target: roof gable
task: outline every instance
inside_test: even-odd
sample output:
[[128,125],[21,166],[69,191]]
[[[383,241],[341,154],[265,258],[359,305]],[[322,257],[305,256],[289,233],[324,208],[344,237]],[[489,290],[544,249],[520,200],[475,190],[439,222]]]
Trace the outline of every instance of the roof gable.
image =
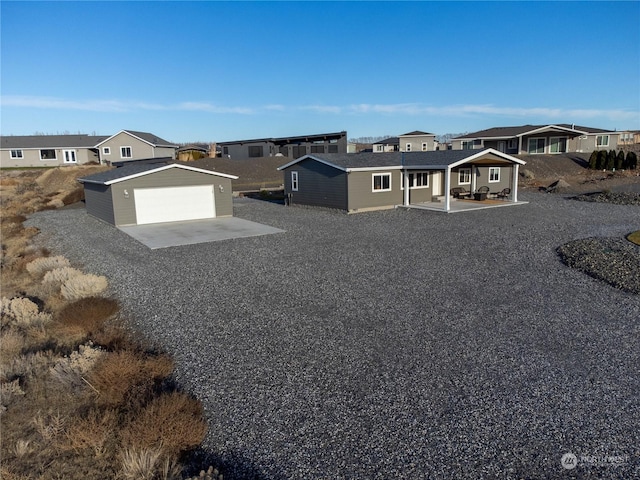
[[77,179],[81,183],[90,183],[104,185],[108,185],[143,176],[170,169],[175,168],[232,179],[237,179],[237,176],[222,173],[214,171],[201,169],[180,164],[173,163],[173,164],[159,166],[156,164],[141,164],[126,166],[103,172]]
[[420,131],[415,131],[407,133],[400,135],[399,136],[399,137],[410,136],[434,136],[436,135],[431,133]]
[[128,135],[150,145],[154,147],[161,147],[178,148],[178,146],[171,143],[157,136],[147,132],[141,132],[129,130],[122,130],[117,133],[105,139],[96,145],[97,147],[104,143],[113,139],[122,134]]
[[543,125],[524,125],[518,126],[496,127],[465,134],[451,140],[491,138],[493,139],[497,138],[501,139],[510,138],[544,132],[545,131],[564,131],[570,133],[574,133],[577,135],[593,133],[604,133],[609,131],[596,128],[580,126],[573,124],[547,124]]

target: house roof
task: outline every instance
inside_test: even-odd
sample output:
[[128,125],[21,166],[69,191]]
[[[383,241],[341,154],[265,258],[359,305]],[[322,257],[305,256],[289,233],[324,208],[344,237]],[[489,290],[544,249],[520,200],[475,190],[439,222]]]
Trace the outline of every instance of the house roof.
[[577,134],[602,133],[609,132],[606,130],[590,127],[581,126],[573,124],[548,124],[546,125],[526,125],[518,126],[496,127],[470,133],[457,137],[452,140],[463,139],[490,138],[511,138],[528,134],[547,129],[552,129],[570,131]]
[[444,169],[475,160],[487,154],[493,154],[513,163],[524,165],[525,161],[490,148],[480,150],[450,150],[418,152],[361,153],[357,154],[316,154],[306,155],[279,167],[278,170],[283,170],[306,159],[312,159],[346,172],[386,169],[399,169],[406,168],[415,169],[419,168],[428,169]]
[[122,130],[117,133],[108,137],[104,137],[104,139],[95,145],[98,146],[103,143],[113,138],[122,133],[124,133],[134,137],[155,147],[162,147],[177,148],[178,146],[151,133],[146,132],[142,132],[130,130]]
[[141,164],[129,165],[77,179],[81,183],[89,183],[103,185],[109,185],[130,179],[166,170],[175,168],[187,170],[205,174],[213,175],[237,180],[237,176],[222,173],[214,171],[201,169],[174,163],[172,164],[159,166],[156,164]]
[[205,152],[205,153],[209,151],[209,147],[208,145],[200,144],[189,144],[180,147],[176,150],[179,152],[192,151],[198,151]]
[[0,137],[0,145],[2,149],[31,149],[54,148],[94,148],[96,144],[108,138],[107,136],[91,136],[84,134],[76,135],[43,135],[21,136],[4,136]]
[[221,146],[236,144],[267,142],[272,142],[276,143],[283,142],[289,143],[295,141],[308,141],[329,139],[345,137],[347,134],[346,130],[341,132],[327,133],[297,136],[283,137],[276,137],[252,139],[240,140],[235,141],[217,142],[218,146],[223,145]]
[[425,135],[434,136],[436,135],[431,133],[420,131],[415,131],[407,133],[400,135],[401,136],[423,136]]
[[386,145],[399,145],[399,138],[397,137],[390,137],[376,142],[374,142],[374,145],[381,145],[379,144]]

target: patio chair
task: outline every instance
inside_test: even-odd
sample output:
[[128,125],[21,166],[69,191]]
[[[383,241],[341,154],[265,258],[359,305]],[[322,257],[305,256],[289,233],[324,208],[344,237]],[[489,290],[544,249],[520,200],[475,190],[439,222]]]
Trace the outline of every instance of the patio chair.
[[482,186],[478,188],[476,192],[479,193],[489,194],[490,190],[488,186]]
[[464,187],[453,187],[455,188],[451,188],[450,193],[454,198],[463,198],[467,197],[471,195],[471,192],[467,191]]
[[496,197],[499,199],[507,199],[511,192],[511,189],[509,188],[505,188],[500,192],[496,193]]

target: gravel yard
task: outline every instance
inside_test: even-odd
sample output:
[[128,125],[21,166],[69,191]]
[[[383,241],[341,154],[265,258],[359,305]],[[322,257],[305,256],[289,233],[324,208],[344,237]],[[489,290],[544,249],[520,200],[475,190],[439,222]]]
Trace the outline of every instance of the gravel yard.
[[[621,291],[562,264],[555,249],[573,240],[592,237],[621,237],[640,227],[640,207],[574,201],[555,195],[524,192],[520,196],[528,205],[448,215],[434,212],[401,209],[351,215],[315,208],[290,207],[249,199],[235,199],[236,216],[282,229],[287,233],[151,251],[119,231],[86,215],[82,208],[35,213],[28,223],[42,229],[42,242],[92,273],[105,274],[136,328],[170,352],[177,361],[177,381],[203,401],[210,425],[205,447],[230,480],[248,478],[280,479],[555,478],[636,478],[640,476],[640,296]],[[578,467],[564,471],[559,459],[570,451],[578,457]]]

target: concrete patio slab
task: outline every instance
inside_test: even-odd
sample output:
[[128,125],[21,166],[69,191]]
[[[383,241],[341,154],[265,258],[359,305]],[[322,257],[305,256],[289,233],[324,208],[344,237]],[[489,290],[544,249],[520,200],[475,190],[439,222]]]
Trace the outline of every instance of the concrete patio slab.
[[515,202],[511,201],[502,201],[488,200],[484,201],[466,200],[460,200],[451,202],[449,211],[445,210],[444,202],[430,202],[416,203],[408,205],[399,205],[398,208],[417,209],[435,211],[445,213],[455,213],[494,208],[508,207],[528,204],[530,202],[524,201],[519,201]]
[[224,217],[211,219],[141,225],[122,226],[117,228],[151,249],[157,249],[178,246],[212,242],[231,239],[265,235],[285,232],[283,230],[236,217]]

